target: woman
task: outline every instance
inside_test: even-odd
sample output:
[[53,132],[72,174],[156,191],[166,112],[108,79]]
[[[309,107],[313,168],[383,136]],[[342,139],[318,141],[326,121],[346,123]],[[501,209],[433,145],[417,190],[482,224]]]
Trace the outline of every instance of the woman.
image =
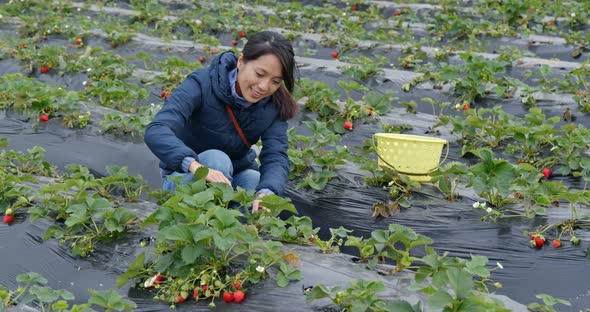
[[[270,194],[283,195],[290,168],[288,156],[287,120],[293,117],[297,109],[297,103],[291,95],[294,85],[295,60],[292,45],[280,34],[264,30],[250,38],[239,56],[230,51],[219,54],[208,68],[197,70],[189,75],[179,87],[175,89],[145,131],[145,142],[149,148],[160,160],[161,173],[163,177],[163,189],[173,191],[177,187],[168,175],[184,175],[183,183],[191,182],[195,171],[203,166],[209,169],[206,181],[227,183],[235,188],[239,186],[247,190],[255,190],[259,197]],[[256,152],[250,147],[261,139],[263,146],[259,156],[260,167],[256,160]],[[259,199],[253,203],[252,211],[259,210]]]

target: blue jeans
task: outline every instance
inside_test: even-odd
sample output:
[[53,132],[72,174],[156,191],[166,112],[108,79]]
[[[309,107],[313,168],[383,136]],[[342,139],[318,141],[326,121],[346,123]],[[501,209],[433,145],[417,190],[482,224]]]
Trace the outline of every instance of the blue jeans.
[[[227,154],[219,150],[211,149],[203,152],[198,155],[199,159],[199,163],[208,168],[214,169],[222,172],[232,185],[235,190],[238,186],[246,190],[255,190],[260,180],[260,172],[252,169],[247,169],[238,173],[233,176],[233,168],[231,160]],[[162,188],[163,190],[174,191],[177,185],[166,176],[163,177]],[[181,182],[181,184],[189,184],[193,179],[193,173],[185,173],[173,172],[172,176],[183,176],[184,178]]]

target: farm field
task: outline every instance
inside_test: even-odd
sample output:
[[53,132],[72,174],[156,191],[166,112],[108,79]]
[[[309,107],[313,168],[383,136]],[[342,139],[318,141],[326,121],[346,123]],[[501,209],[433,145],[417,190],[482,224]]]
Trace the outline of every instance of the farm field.
[[[115,310],[364,311],[590,311],[589,260],[590,102],[588,49],[590,2],[529,0],[435,1],[214,1],[138,0],[122,1],[0,0],[0,212],[4,221],[0,227],[0,310],[74,311]],[[290,179],[285,197],[269,196],[262,199],[269,212],[241,212],[229,202],[249,206],[254,194],[206,182],[201,171],[192,185],[180,187],[175,194],[162,191],[157,159],[143,142],[143,131],[178,85],[194,70],[207,67],[218,53],[230,50],[239,53],[250,36],[265,29],[280,32],[293,43],[299,73],[294,95],[301,107],[289,124]],[[432,180],[419,182],[404,173],[379,167],[376,133],[400,133],[445,139],[439,166],[428,172]],[[409,163],[420,162],[424,153],[413,145],[406,146]]]

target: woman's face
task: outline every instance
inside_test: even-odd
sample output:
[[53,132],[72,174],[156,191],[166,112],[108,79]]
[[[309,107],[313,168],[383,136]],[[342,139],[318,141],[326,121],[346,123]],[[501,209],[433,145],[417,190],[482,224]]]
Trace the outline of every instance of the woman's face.
[[236,88],[237,93],[251,103],[255,103],[266,97],[270,96],[278,89],[282,82],[282,66],[278,57],[273,54],[268,54],[261,56],[257,59],[245,63],[241,53],[237,63],[238,71]]

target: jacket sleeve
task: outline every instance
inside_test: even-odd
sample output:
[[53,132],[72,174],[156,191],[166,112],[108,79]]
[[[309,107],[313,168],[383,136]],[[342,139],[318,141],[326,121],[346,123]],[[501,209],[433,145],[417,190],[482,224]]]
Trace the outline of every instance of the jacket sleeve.
[[194,111],[198,110],[202,102],[201,89],[200,84],[197,80],[194,72],[186,78],[179,87],[174,90],[154,119],[146,128],[144,138],[145,143],[148,147],[168,168],[178,172],[184,172],[182,166],[183,160],[189,156],[198,161],[198,155],[181,140],[178,135],[183,132],[185,127]]
[[288,141],[287,130],[288,126],[287,122],[277,118],[266,131],[262,134],[262,149],[259,156],[261,177],[257,190],[268,189],[281,197],[283,193],[287,182],[290,169],[290,164],[288,156]]

